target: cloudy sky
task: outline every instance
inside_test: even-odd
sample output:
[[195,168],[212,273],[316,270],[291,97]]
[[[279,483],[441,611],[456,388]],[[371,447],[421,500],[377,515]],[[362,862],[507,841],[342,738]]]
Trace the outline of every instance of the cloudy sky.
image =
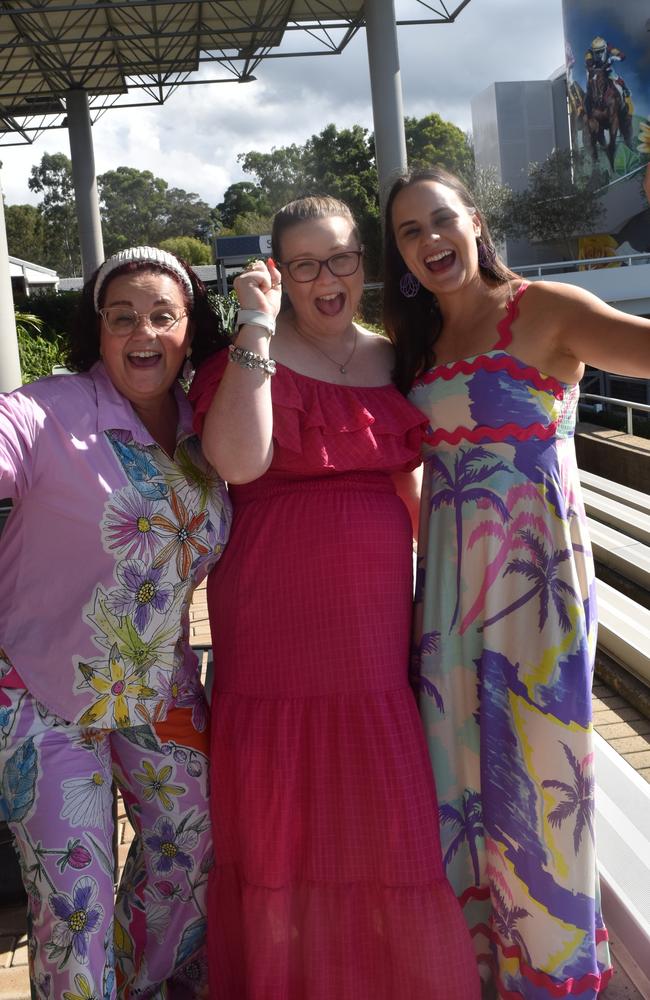
[[[257,81],[246,85],[218,84],[181,88],[161,107],[108,111],[93,129],[97,174],[124,165],[151,171],[174,186],[195,192],[211,206],[221,201],[228,184],[245,178],[237,162],[237,154],[296,143],[301,144],[332,121],[340,128],[358,124],[373,129],[365,31],[360,31],[342,55],[308,59],[283,59],[262,63],[256,70]],[[418,118],[435,111],[464,130],[471,131],[471,98],[495,81],[547,79],[564,61],[561,0],[472,0],[452,25],[405,26],[398,29],[404,109],[405,114]],[[38,201],[27,185],[32,165],[39,162],[44,152],[70,152],[65,129],[45,133],[31,146],[0,148],[2,187],[8,204]],[[408,5],[397,0],[400,15]],[[456,0],[447,0],[447,9],[453,9]]]

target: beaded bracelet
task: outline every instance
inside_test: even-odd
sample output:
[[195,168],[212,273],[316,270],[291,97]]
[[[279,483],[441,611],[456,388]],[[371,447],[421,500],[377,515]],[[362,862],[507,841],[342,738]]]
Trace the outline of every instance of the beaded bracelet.
[[276,364],[274,360],[270,358],[266,358],[261,355],[238,346],[232,345],[229,348],[229,361],[233,362],[244,368],[251,370],[259,369],[270,375],[276,374]]

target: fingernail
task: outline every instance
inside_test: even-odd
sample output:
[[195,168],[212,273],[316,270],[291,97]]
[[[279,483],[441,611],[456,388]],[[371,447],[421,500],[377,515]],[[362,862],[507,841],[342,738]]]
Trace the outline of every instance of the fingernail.
[[268,257],[270,258],[267,258],[267,265],[272,265],[273,267],[277,267],[276,266],[274,259],[272,257]]

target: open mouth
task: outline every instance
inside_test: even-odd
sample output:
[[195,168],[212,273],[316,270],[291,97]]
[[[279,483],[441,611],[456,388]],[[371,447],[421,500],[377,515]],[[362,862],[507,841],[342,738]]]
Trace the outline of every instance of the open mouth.
[[436,273],[446,270],[452,266],[456,257],[456,252],[450,249],[446,249],[426,257],[424,263],[429,271]]
[[161,358],[160,352],[145,350],[141,351],[131,351],[127,356],[130,364],[138,368],[150,368],[155,366]]
[[329,316],[335,316],[339,314],[344,307],[345,301],[345,295],[341,292],[334,294],[321,296],[315,299],[316,308],[324,315]]

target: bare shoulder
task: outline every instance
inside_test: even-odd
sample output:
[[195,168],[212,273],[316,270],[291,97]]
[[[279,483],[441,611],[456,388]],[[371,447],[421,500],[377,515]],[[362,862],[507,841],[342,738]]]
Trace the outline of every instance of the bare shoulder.
[[577,308],[588,308],[597,309],[603,302],[596,295],[579,286],[559,281],[537,281],[531,283],[526,290],[523,302],[530,308],[536,311],[540,308],[564,309],[571,311]]
[[360,344],[364,349],[377,355],[386,357],[392,362],[394,355],[394,348],[387,336],[368,329],[355,322]]
[[374,385],[381,385],[390,381],[395,361],[393,346],[387,337],[355,324],[358,336],[357,359],[359,367],[357,374],[358,378],[363,380],[363,384]]

